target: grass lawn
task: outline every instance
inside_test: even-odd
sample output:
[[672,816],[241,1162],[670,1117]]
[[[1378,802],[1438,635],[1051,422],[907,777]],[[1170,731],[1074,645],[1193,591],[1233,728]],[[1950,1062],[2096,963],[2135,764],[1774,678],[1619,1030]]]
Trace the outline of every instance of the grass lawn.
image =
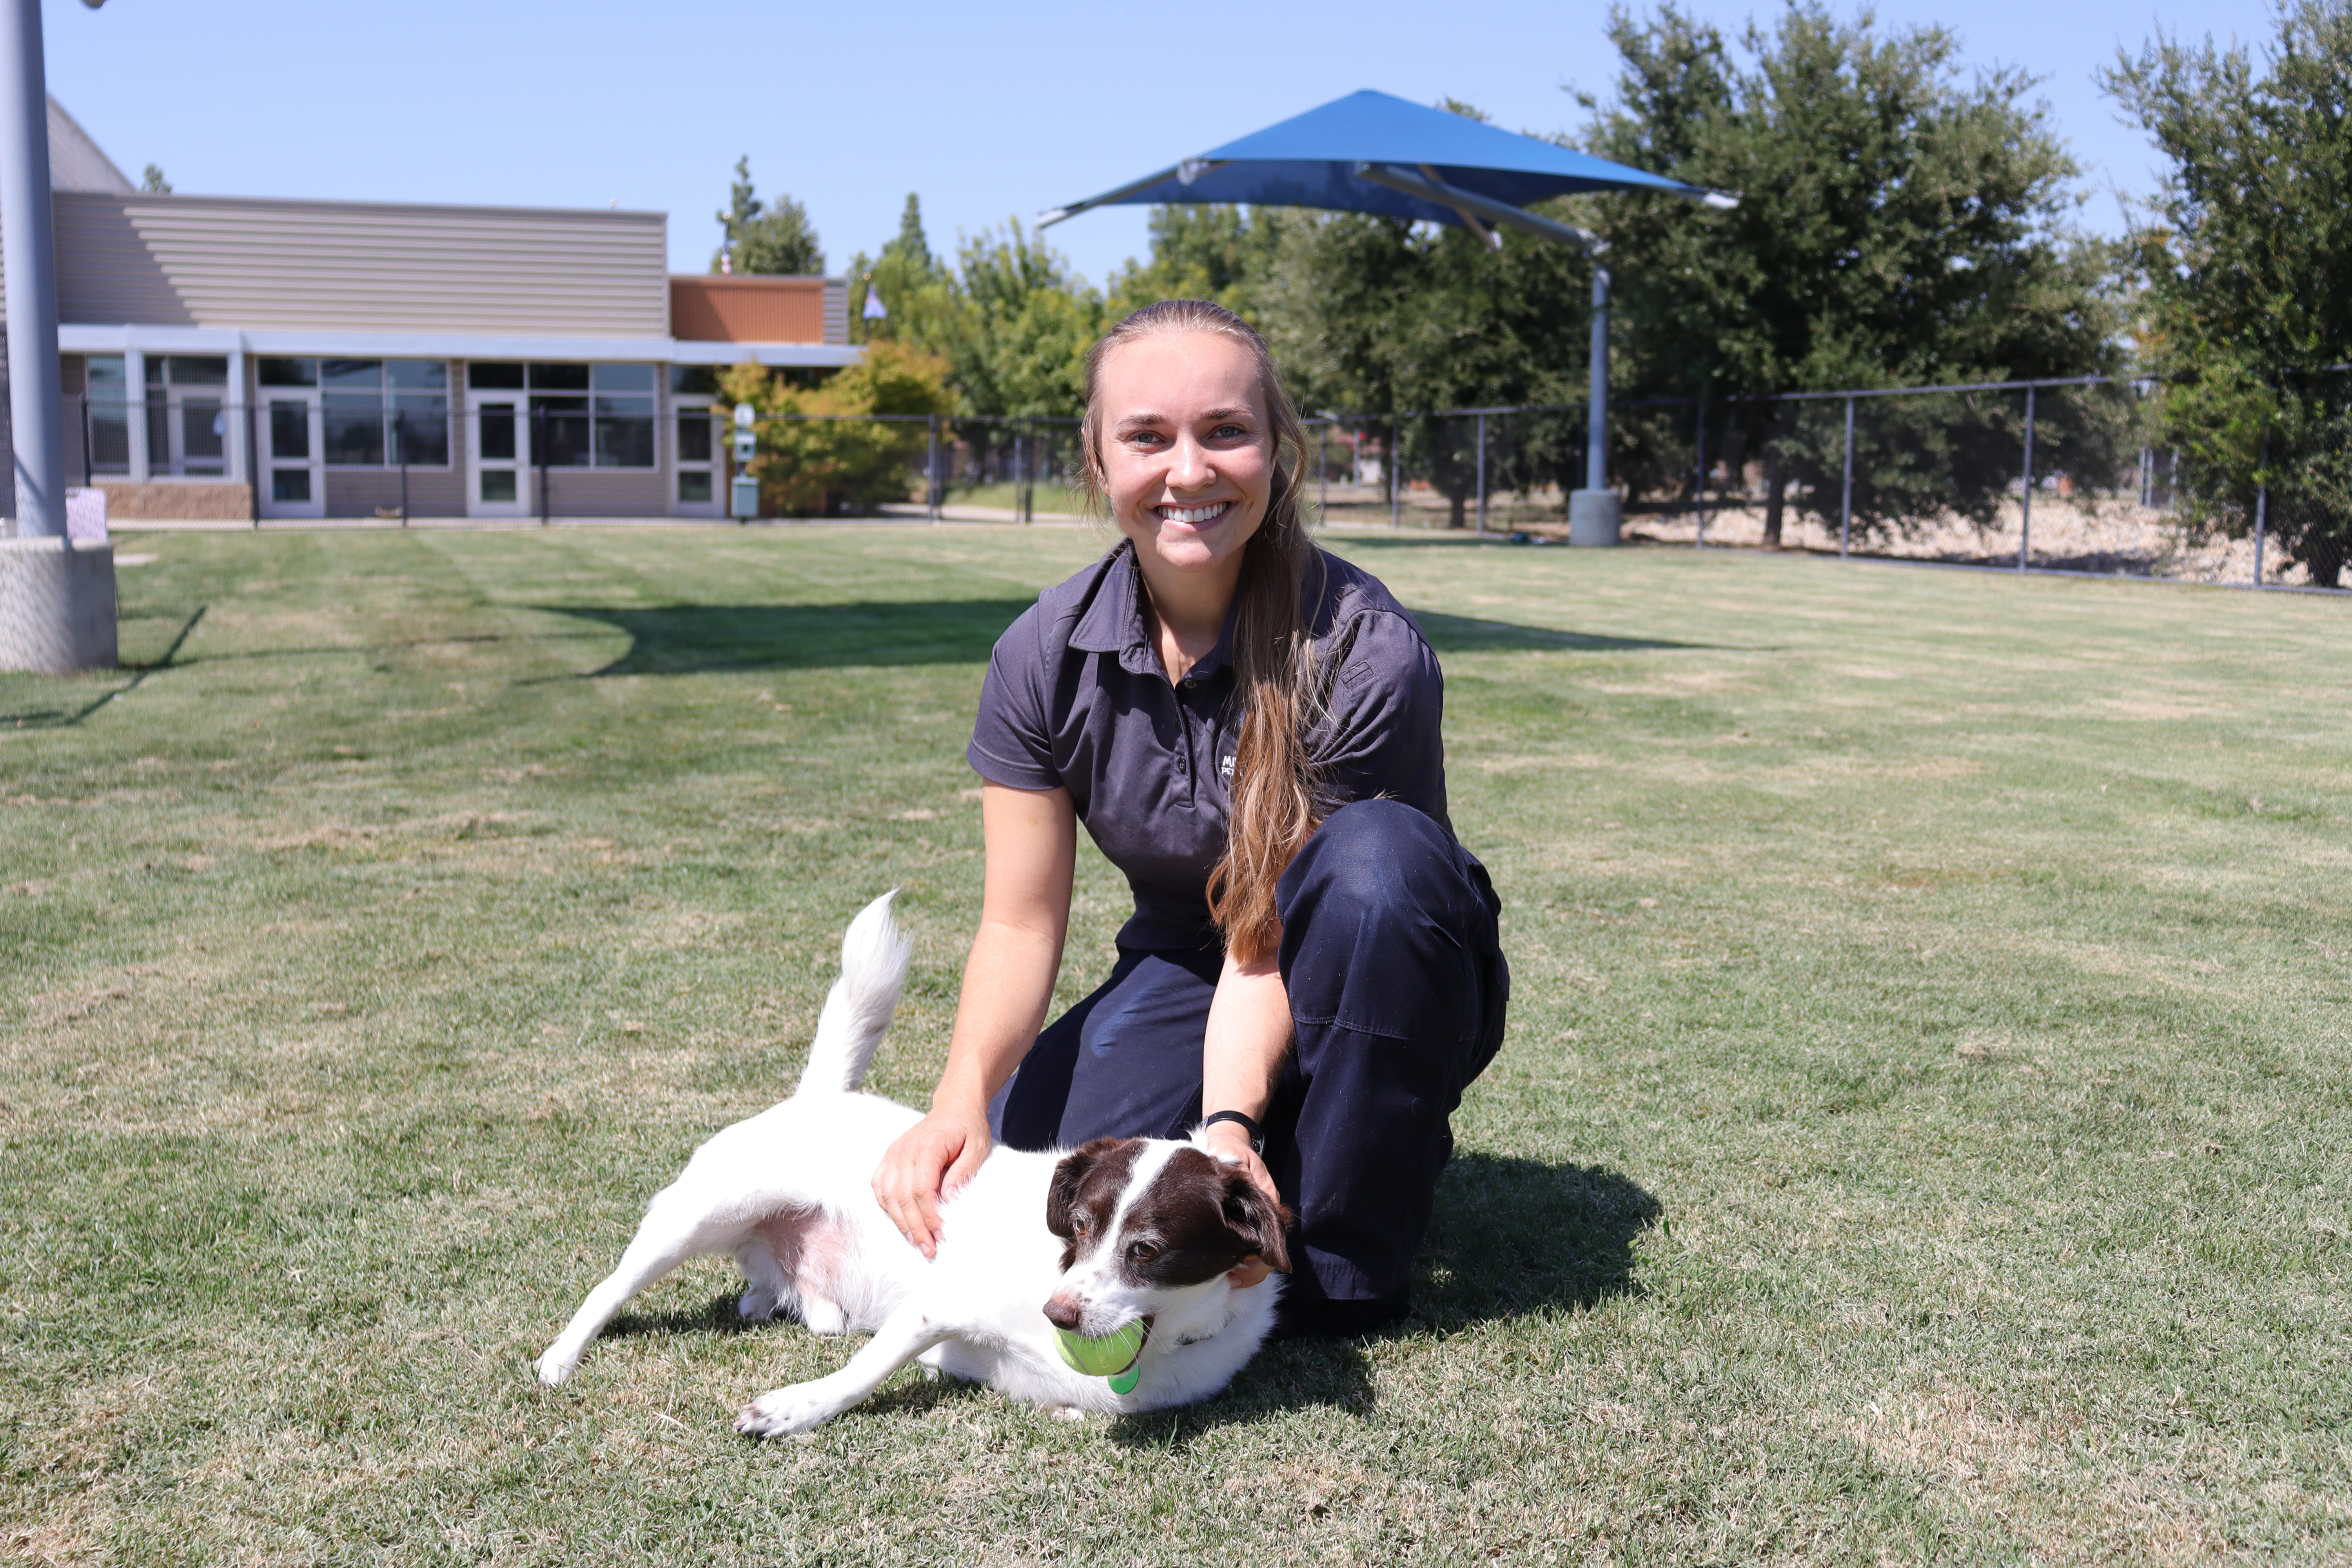
[[[961,754],[993,636],[1097,544],[1072,529],[668,529],[131,536],[121,675],[61,682],[0,676],[1,1552],[35,1562],[1040,1563],[2345,1561],[2352,1552],[2352,715],[2340,685],[2352,608],[2338,601],[1647,549],[1589,553],[1368,535],[1336,541],[1419,611],[1446,665],[1454,821],[1502,889],[1516,989],[1508,1043],[1464,1106],[1410,1331],[1373,1342],[1272,1347],[1222,1399],[1178,1414],[1081,1426],[910,1373],[810,1439],[756,1446],[728,1427],[747,1395],[838,1366],[852,1343],[730,1322],[731,1267],[695,1265],[634,1306],[560,1392],[527,1369],[695,1142],[789,1088],[852,911],[892,884],[918,942],[915,977],[875,1087],[919,1098],[940,1062],[979,888],[977,794]],[[1105,970],[1125,892],[1097,858],[1083,864],[1066,1000]]]

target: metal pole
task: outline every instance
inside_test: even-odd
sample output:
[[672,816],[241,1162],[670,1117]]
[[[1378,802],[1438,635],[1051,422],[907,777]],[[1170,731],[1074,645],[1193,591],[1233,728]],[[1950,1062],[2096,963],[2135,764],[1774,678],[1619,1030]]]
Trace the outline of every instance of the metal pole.
[[1486,530],[1486,415],[1482,411],[1477,416],[1476,485],[1477,496],[1476,532],[1483,537]]
[[15,475],[12,510],[18,537],[64,538],[68,531],[61,419],[62,402],[41,9],[38,0],[7,0],[8,16],[0,29],[0,253],[5,273],[8,362]]
[[2030,385],[2026,390],[2026,405],[2023,446],[2023,488],[2021,514],[2021,536],[2017,569],[2021,572],[2027,569],[2029,557],[2031,503],[2033,483],[2033,445],[2035,416],[2035,388]]
[[1391,528],[1401,527],[1401,420],[1392,416],[1391,449],[1388,455],[1391,509]]
[[939,446],[940,426],[939,416],[935,413],[929,416],[928,426],[927,480],[927,505],[929,521],[936,523],[941,520],[939,467]]
[[551,525],[551,509],[549,489],[549,473],[544,410],[535,400],[530,406],[530,430],[539,478],[540,521],[543,528]]
[[404,411],[394,410],[394,432],[399,453],[401,525],[404,530],[410,525],[408,478],[408,460],[406,451]]
[[1694,548],[1703,548],[1706,518],[1705,497],[1706,479],[1705,405],[1706,390],[1703,385],[1697,402],[1697,437],[1696,529]]
[[1845,400],[1844,419],[1843,470],[1840,543],[1840,555],[1843,560],[1850,554],[1851,515],[1854,444],[1853,440],[1855,401],[1851,395]]
[[2258,589],[2264,586],[2263,570],[2266,538],[2267,482],[2266,473],[2270,446],[2270,433],[2266,428],[2259,461],[2257,502],[2255,511],[2253,574],[2253,585]]
[[1318,509],[1317,524],[1319,528],[1328,519],[1328,453],[1329,428],[1329,420],[1320,421],[1318,427]]
[[1594,491],[1605,489],[1608,419],[1610,274],[1607,268],[1595,263],[1592,283],[1586,475],[1586,489]]
[[246,430],[246,449],[247,457],[250,523],[257,531],[261,521],[258,497],[259,483],[265,470],[258,460],[257,412],[254,402],[248,397],[244,408]]

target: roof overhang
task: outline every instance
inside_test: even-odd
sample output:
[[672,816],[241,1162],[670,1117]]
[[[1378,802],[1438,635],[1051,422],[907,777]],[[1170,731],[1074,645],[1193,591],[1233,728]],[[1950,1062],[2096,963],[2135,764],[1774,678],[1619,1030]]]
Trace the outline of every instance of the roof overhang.
[[857,363],[863,353],[858,345],[797,342],[723,342],[656,338],[604,338],[439,333],[360,333],[328,331],[247,330],[134,324],[61,323],[58,330],[60,352],[78,353],[146,353],[382,358],[637,362],[722,365],[749,362],[779,368],[836,368]]

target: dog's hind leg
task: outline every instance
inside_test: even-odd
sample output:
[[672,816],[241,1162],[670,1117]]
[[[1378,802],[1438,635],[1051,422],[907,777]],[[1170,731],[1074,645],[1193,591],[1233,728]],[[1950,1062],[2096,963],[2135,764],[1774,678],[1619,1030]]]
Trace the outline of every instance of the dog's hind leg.
[[626,1301],[691,1258],[733,1251],[743,1229],[740,1220],[723,1220],[675,1186],[658,1194],[614,1270],[592,1290],[558,1337],[534,1363],[542,1384],[560,1384],[576,1367],[590,1342]]
[[865,1346],[838,1371],[824,1378],[772,1391],[758,1397],[740,1414],[735,1425],[739,1432],[764,1437],[804,1432],[870,1396],[891,1374],[957,1331],[952,1322],[926,1312],[919,1302],[908,1302],[892,1312]]

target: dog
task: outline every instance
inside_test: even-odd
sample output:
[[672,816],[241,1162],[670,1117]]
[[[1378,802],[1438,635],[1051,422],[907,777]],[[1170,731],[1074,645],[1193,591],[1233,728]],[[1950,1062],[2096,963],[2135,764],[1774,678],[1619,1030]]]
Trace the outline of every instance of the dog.
[[[543,1384],[561,1384],[621,1305],[691,1258],[732,1254],[746,1281],[737,1310],[749,1321],[790,1312],[814,1333],[871,1332],[872,1339],[832,1375],[760,1394],[738,1416],[737,1430],[761,1437],[804,1432],[861,1402],[910,1360],[1068,1415],[1132,1413],[1196,1402],[1221,1392],[1256,1352],[1273,1325],[1287,1259],[1287,1211],[1193,1139],[1098,1139],[1066,1152],[993,1149],[969,1183],[941,1201],[942,1236],[930,1260],[905,1239],[874,1197],[869,1177],[892,1142],[920,1119],[913,1110],[858,1090],[903,990],[910,953],[889,912],[894,891],[865,908],[844,936],[841,973],[824,1006],[809,1059],[792,1099],[717,1133],[697,1150],[677,1180],[656,1194],[615,1269],[594,1288],[534,1366]],[[1083,1373],[1064,1361],[1056,1331],[1099,1340],[1143,1324],[1140,1354],[1118,1377]]]

